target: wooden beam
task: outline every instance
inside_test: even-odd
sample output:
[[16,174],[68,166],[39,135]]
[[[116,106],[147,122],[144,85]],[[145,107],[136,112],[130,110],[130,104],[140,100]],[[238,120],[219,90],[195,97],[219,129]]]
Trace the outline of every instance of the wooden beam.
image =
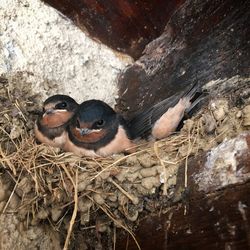
[[250,10],[248,1],[244,0],[235,1],[233,0],[212,0],[208,1],[198,0],[192,1],[187,0],[174,14],[169,21],[163,33],[146,47],[143,55],[120,76],[119,81],[119,98],[117,102],[117,110],[126,116],[131,117],[147,107],[149,107],[163,99],[183,90],[185,86],[192,84],[196,82],[203,84],[220,79],[229,79],[236,76],[249,78],[249,59],[250,37]]
[[[136,238],[143,250],[175,250],[188,249],[192,250],[199,249],[209,250],[214,249],[241,249],[243,250],[250,249],[250,137],[250,132],[239,136],[236,138],[223,143],[211,151],[191,160],[188,165],[187,177],[188,179],[188,188],[184,190],[185,176],[185,165],[179,170],[176,191],[176,197],[179,197],[179,202],[175,200],[166,213],[157,215],[150,215],[140,221],[139,225],[135,231]],[[118,240],[117,249],[128,249],[132,250],[137,248],[133,240],[127,235],[120,235]],[[224,177],[227,170],[229,172]],[[223,159],[226,160],[223,164]]]
[[99,0],[94,1],[84,0],[42,0],[57,9],[72,20],[79,27],[84,31],[87,31],[91,37],[96,39],[116,50],[130,55],[135,58],[138,58],[147,44],[160,35],[163,31],[166,24],[173,13],[186,0],[159,0],[155,1],[141,0],[134,1],[122,0],[107,0],[103,1]]

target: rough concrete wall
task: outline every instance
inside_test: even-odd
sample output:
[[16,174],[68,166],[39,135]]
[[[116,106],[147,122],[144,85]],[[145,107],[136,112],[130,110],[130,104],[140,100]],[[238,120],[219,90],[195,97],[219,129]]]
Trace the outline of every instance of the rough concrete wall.
[[56,93],[70,94],[79,101],[92,98],[96,98],[104,100],[113,105],[117,91],[116,84],[117,74],[132,60],[128,57],[119,57],[112,51],[99,43],[95,42],[88,37],[68,20],[54,9],[45,5],[38,0],[0,0],[0,75],[3,74],[10,76],[14,75],[18,72],[22,72],[25,82],[30,82],[33,86],[34,92],[42,93],[44,98],[48,95]]

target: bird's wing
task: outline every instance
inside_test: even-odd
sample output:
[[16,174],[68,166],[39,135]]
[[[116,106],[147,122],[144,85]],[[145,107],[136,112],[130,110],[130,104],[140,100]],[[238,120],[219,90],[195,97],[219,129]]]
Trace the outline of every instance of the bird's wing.
[[183,91],[182,92],[167,98],[147,109],[138,114],[130,120],[128,122],[129,129],[132,137],[134,139],[140,137],[145,137],[149,136],[153,127],[155,123],[169,108],[173,107],[178,103],[181,98],[187,98],[191,100],[197,92],[201,92],[201,88],[199,84],[195,83],[191,87],[189,86]]

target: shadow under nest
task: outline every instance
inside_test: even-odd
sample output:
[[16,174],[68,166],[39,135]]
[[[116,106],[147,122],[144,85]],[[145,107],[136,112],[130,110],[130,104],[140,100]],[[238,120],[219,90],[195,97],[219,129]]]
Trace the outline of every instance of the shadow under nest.
[[[111,245],[115,243],[116,227],[126,231],[136,240],[132,230],[141,219],[149,214],[163,212],[175,200],[182,199],[175,192],[176,177],[179,166],[188,169],[188,158],[197,155],[201,151],[206,151],[217,145],[226,138],[232,138],[240,132],[246,130],[245,120],[249,118],[249,107],[244,103],[238,107],[232,106],[226,98],[213,100],[195,116],[185,122],[181,131],[163,140],[154,142],[142,142],[137,147],[135,153],[128,155],[116,155],[106,158],[81,158],[35,142],[33,127],[37,112],[40,108],[41,102],[38,96],[34,96],[28,84],[21,86],[13,80],[3,82],[0,88],[0,102],[2,107],[0,121],[0,186],[3,191],[0,194],[0,213],[16,213],[21,220],[27,220],[27,225],[36,225],[40,223],[48,223],[56,230],[61,230],[65,232],[63,245],[67,247],[71,238],[78,230],[93,235],[89,241],[100,241],[98,233],[107,233]],[[183,187],[188,188],[188,184],[186,180]]]

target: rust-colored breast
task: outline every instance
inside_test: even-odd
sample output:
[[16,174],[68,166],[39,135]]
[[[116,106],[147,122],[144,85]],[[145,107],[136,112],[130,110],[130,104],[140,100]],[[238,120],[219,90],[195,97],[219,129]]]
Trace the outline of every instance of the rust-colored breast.
[[71,131],[74,136],[78,141],[86,143],[93,143],[97,142],[104,137],[107,133],[108,132],[104,129],[103,129],[99,131],[93,132],[89,134],[83,135],[81,135],[79,130],[75,128],[72,128]]
[[73,115],[73,113],[71,112],[57,112],[52,114],[46,115],[44,116],[41,121],[41,125],[50,128],[55,128],[60,126],[66,123],[70,120]]

